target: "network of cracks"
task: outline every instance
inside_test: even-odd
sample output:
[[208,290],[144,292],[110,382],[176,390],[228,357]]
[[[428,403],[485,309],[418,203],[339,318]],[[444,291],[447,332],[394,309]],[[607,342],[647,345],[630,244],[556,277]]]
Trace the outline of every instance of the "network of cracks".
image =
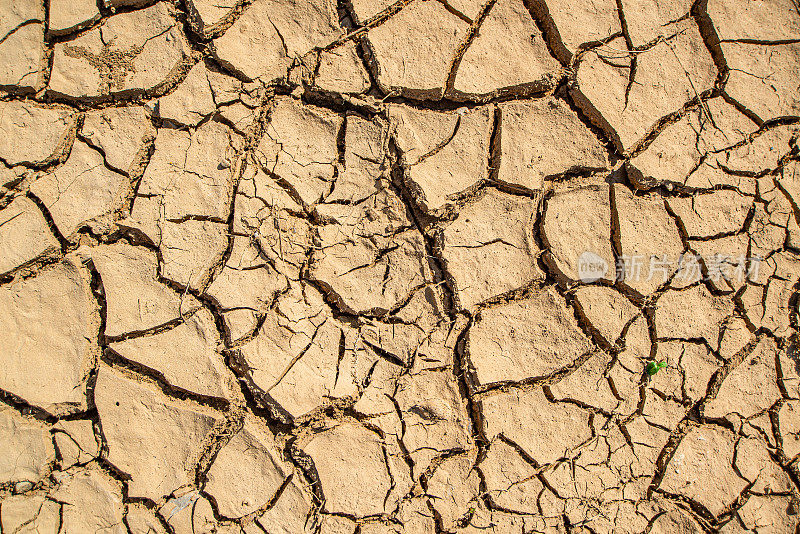
[[800,524],[800,358],[796,347],[800,280],[800,11],[794,0],[488,0],[353,0],[336,5],[332,0],[1,0],[0,33],[0,533],[456,534],[749,532],[796,533]]

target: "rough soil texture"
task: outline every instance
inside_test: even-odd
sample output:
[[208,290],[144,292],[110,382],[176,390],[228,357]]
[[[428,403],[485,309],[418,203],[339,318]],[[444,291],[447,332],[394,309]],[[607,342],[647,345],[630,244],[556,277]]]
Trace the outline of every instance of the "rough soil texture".
[[800,153],[800,10],[795,0],[258,0],[0,0],[0,534],[265,534],[800,533]]

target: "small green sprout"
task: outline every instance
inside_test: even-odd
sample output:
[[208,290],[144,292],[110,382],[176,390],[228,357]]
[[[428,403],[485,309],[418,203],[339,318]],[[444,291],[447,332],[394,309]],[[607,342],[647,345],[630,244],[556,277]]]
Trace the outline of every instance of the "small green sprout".
[[652,361],[648,362],[645,369],[647,374],[650,376],[654,375],[660,370],[667,367],[667,362],[656,362]]

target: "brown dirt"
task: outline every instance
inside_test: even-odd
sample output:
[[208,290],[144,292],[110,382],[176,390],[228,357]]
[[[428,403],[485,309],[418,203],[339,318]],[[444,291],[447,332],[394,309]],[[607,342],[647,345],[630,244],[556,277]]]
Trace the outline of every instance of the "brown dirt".
[[797,350],[800,291],[800,11],[795,0],[664,2],[653,0],[175,0],[0,0],[0,533],[261,534],[800,533],[800,357]]

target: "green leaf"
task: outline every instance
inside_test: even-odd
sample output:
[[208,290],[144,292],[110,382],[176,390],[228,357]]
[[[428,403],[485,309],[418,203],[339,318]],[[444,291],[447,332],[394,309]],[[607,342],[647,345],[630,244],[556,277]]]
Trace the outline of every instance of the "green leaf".
[[656,374],[660,370],[668,366],[666,362],[648,362],[645,369],[648,375],[652,376]]

